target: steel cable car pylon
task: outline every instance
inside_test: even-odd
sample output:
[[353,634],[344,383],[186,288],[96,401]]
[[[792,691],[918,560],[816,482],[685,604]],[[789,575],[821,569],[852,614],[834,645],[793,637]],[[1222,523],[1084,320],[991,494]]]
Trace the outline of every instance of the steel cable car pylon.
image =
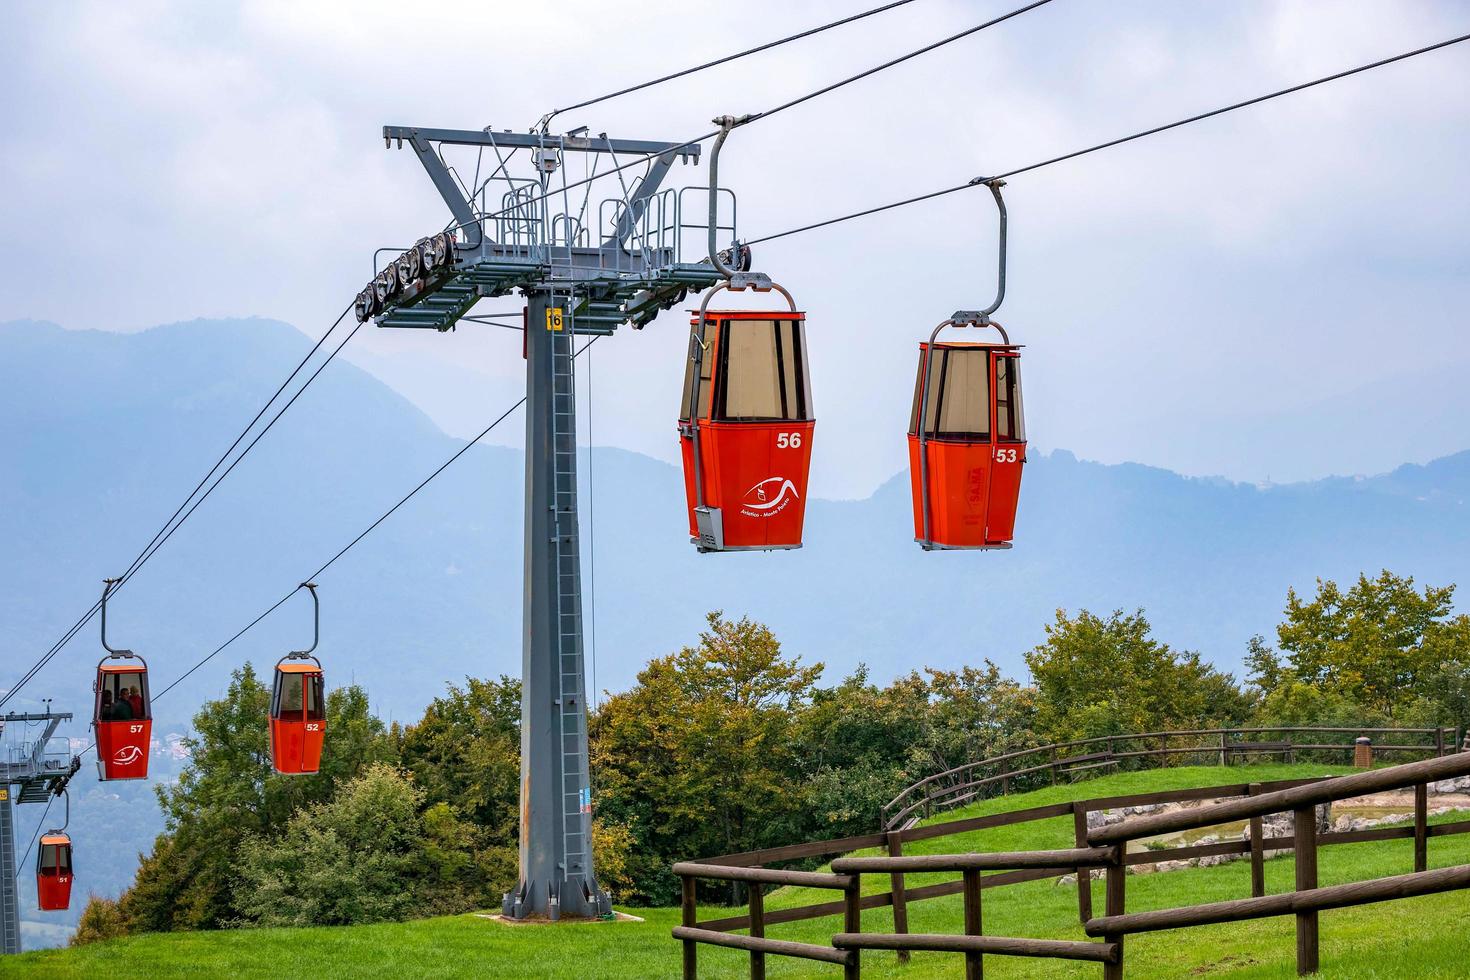
[[326,727],[323,666],[313,654],[319,644],[320,630],[319,602],[314,583],[303,583],[298,587],[307,589],[312,598],[314,628],[312,645],[306,650],[292,651],[278,661],[275,667],[268,723],[272,765],[276,773],[284,775],[311,775],[319,772]]
[[[707,292],[691,322],[689,357],[679,424],[691,539],[700,552],[800,548],[814,426],[805,345],[805,314],[798,310],[790,292],[763,273],[749,271],[750,250],[736,242],[728,250],[734,267],[726,264],[717,246],[719,153],[730,132],[753,118],[724,116],[713,120],[721,129],[710,153],[708,260],[724,280]],[[758,293],[777,291],[788,301],[789,312],[708,309],[713,296],[723,290],[741,292],[748,289]]]
[[106,579],[101,603],[101,643],[107,654],[98,664],[94,688],[94,708],[92,725],[95,735],[99,780],[147,779],[151,739],[151,704],[146,661],[131,650],[112,648],[107,641],[107,609],[109,594],[121,580]]
[[[1019,371],[1020,347],[1011,343],[1005,329],[991,318],[1004,300],[1006,284],[1007,211],[1001,193],[1002,179],[979,180],[990,189],[999,215],[998,280],[995,300],[983,310],[957,311],[934,328],[927,343],[921,343],[913,411],[909,432],[911,477],[916,541],[926,550],[1010,548],[1026,448]],[[994,327],[1001,334],[1002,344],[938,342],[938,334],[947,327]]]

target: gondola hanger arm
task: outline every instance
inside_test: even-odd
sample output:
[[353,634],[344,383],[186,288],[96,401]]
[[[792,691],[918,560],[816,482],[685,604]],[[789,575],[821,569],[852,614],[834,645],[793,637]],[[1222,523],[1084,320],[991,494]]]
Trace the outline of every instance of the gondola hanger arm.
[[947,323],[958,326],[970,325],[980,327],[993,324],[989,317],[999,309],[1005,296],[1007,255],[1007,210],[1000,190],[1006,182],[999,178],[977,178],[969,184],[988,186],[998,209],[998,259],[997,290],[993,303],[981,310],[960,310],[955,312]]
[[758,114],[748,114],[738,117],[723,115],[712,120],[720,129],[710,153],[708,206],[708,248],[710,265],[724,278],[729,289],[736,291],[751,289],[757,292],[766,292],[774,288],[779,289],[766,274],[750,271],[750,249],[738,242],[732,242],[729,252],[733,267],[725,262],[716,240],[718,225],[718,173],[720,152],[727,138],[733,130],[758,118]]
[[107,601],[111,591],[120,583],[121,579],[110,578],[104,580],[104,590],[101,601],[101,644],[110,657],[119,659],[136,657],[132,650],[111,648],[107,641]]
[[313,604],[313,620],[314,626],[313,641],[310,647],[306,650],[290,652],[285,659],[305,659],[311,657],[319,643],[319,601],[316,591],[316,584],[308,581],[300,584],[298,588],[304,588],[308,590],[311,596]]

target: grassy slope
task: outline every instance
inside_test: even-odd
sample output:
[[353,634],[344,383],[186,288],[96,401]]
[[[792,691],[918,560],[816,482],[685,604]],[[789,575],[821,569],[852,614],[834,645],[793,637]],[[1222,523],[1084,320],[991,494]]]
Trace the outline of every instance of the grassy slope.
[[[633,977],[677,976],[679,948],[669,937],[677,909],[633,910],[647,922],[509,927],[473,916],[341,929],[253,930],[150,936],[0,960],[2,976],[177,976],[205,971],[246,977],[333,972],[350,975],[393,970],[414,976]],[[1470,976],[1465,936],[1470,932],[1470,896],[1460,892],[1322,914],[1322,974],[1342,978]],[[1225,976],[1247,978],[1295,976],[1293,926],[1290,917],[1129,938],[1128,973],[1131,977]],[[1074,888],[1046,881],[1003,887],[985,893],[985,930],[987,934],[1080,939]],[[970,806],[946,820],[1070,799],[1244,781],[1245,770],[1201,767],[1117,775]],[[1248,861],[1128,879],[1129,911],[1249,896]],[[1319,875],[1322,885],[1412,871],[1411,841],[1394,841],[1323,848]],[[914,844],[906,853],[1072,846],[1070,817]],[[898,969],[891,954],[868,953],[863,974],[876,977],[934,978],[956,975],[961,961],[951,954],[916,954],[910,966]],[[988,977],[1098,977],[1096,965],[988,957]],[[910,906],[911,931],[959,932],[960,898],[953,896]],[[746,976],[746,957],[732,951],[700,947],[701,975],[715,977]],[[1430,841],[1430,867],[1470,863],[1470,834]],[[840,926],[830,918],[773,927],[771,936],[822,943]],[[835,967],[770,957],[770,976],[837,976]],[[1331,766],[1251,766],[1252,781],[1329,774]],[[1275,894],[1293,887],[1290,857],[1267,862],[1267,890]],[[767,898],[771,909],[830,899],[834,894],[785,889]],[[887,909],[864,913],[864,930],[888,931],[893,923]],[[887,890],[885,881],[870,875],[871,891]],[[909,885],[924,884],[927,876],[909,876]],[[1102,908],[1099,882],[1094,907]]]

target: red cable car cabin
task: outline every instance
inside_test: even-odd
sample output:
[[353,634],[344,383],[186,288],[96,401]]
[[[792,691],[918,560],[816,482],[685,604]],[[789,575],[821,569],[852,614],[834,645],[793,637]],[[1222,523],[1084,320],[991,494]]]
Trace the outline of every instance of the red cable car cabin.
[[272,764],[276,772],[287,775],[314,774],[319,771],[325,730],[324,682],[321,664],[314,658],[298,659],[284,658],[276,665],[269,723]]
[[36,866],[38,906],[41,911],[58,911],[68,909],[73,879],[71,840],[67,834],[57,831],[50,831],[41,837]]
[[[1019,372],[1019,346],[1009,344],[941,343],[920,343],[920,358],[909,435],[909,447],[915,538],[925,549],[1010,548],[1026,449]],[[924,431],[918,428],[923,405]]]
[[151,732],[151,710],[146,662],[135,655],[107,657],[99,663],[94,689],[95,694],[93,727],[95,731],[99,778],[103,780],[147,779]]
[[702,346],[697,364],[691,357],[686,374],[679,426],[691,538],[701,551],[794,549],[801,546],[812,436],[814,428],[806,358],[804,313],[763,311],[708,311],[701,330],[697,313],[690,321]]

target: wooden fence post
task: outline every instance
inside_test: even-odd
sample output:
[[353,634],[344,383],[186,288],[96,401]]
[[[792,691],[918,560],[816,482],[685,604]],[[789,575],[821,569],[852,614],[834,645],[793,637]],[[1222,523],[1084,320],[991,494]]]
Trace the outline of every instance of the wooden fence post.
[[[1315,889],[1318,885],[1317,856],[1316,806],[1307,806],[1294,811],[1294,840],[1295,886],[1298,892]],[[1296,913],[1297,963],[1297,974],[1303,976],[1318,972],[1319,954],[1318,911]]]
[[[1264,897],[1265,893],[1263,822],[1262,817],[1251,817],[1249,821],[1251,843],[1250,848],[1252,897]],[[1253,783],[1248,786],[1248,796],[1255,796],[1261,794],[1262,788],[1261,783]]]
[[[1106,867],[1106,889],[1105,912],[1107,916],[1123,915],[1126,911],[1125,891],[1126,875],[1126,867],[1125,863],[1127,846],[1126,842],[1117,845],[1115,854],[1111,863]],[[1116,944],[1118,953],[1116,962],[1104,964],[1104,980],[1123,980],[1123,958],[1124,934],[1108,934],[1104,936],[1105,942]]]
[[[753,937],[764,937],[763,891],[760,883],[753,882],[748,886],[749,904],[749,935]],[[765,980],[766,971],[765,952],[751,950],[750,973],[752,980]]]
[[[963,876],[964,929],[967,936],[978,936],[982,934],[981,882],[979,870],[967,869],[962,872]],[[966,951],[964,955],[965,959],[965,980],[983,980],[983,954],[978,951]]]
[[1436,733],[1435,737],[1436,745],[1436,757],[1442,757],[1445,753],[1444,727],[1436,727]]
[[[696,881],[693,877],[685,876],[681,878],[682,896],[681,904],[682,914],[681,923],[687,927],[694,927],[697,922],[696,891]],[[697,976],[697,942],[686,938],[683,942],[683,980],[694,980]]]
[[1427,870],[1427,783],[1419,783],[1414,788],[1415,809],[1414,814],[1414,871],[1419,872]]
[[[1084,924],[1092,917],[1092,908],[1091,869],[1079,867],[1076,871],[1078,894],[1079,921]],[[1074,823],[1075,846],[1079,849],[1088,847],[1087,838],[1087,811],[1084,803],[1079,801],[1072,804]]]
[[1220,765],[1223,767],[1228,765],[1228,733],[1222,731],[1220,738]]
[[[907,902],[904,873],[893,871],[890,875],[890,889],[892,897],[892,907],[895,932],[901,934],[908,934]],[[886,837],[888,855],[892,857],[902,856],[902,832],[889,832]],[[909,950],[897,950],[897,961],[902,964],[910,961],[911,955]]]
[[[861,874],[852,874],[850,883],[844,891],[844,933],[861,933]],[[855,948],[848,951],[848,959],[844,966],[844,980],[859,980],[861,973],[860,950]]]

